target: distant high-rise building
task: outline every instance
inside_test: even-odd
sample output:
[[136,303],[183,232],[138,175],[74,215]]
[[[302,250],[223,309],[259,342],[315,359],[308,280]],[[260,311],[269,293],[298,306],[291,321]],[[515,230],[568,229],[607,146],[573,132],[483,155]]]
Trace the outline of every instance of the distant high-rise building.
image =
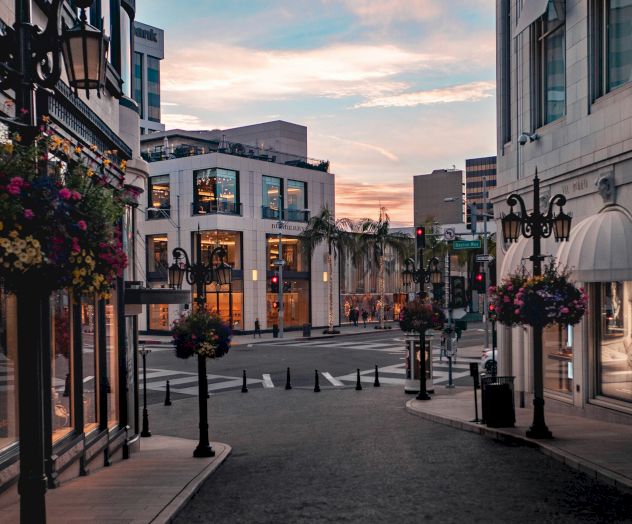
[[164,57],[164,30],[135,21],[134,26],[134,63],[133,98],[139,104],[141,123],[141,134],[145,134],[165,130],[165,125],[161,123],[160,94],[160,62]]
[[[496,156],[466,159],[466,199],[468,204],[467,211],[467,223],[470,224],[470,204],[475,204],[479,215],[483,213],[484,204],[484,200],[487,199],[487,214],[493,214],[493,205],[489,198],[490,190],[496,187],[496,168],[497,160]],[[483,177],[486,177],[486,195],[483,191]]]
[[462,223],[464,215],[463,196],[463,171],[455,169],[441,169],[432,171],[432,173],[414,176],[414,218],[415,224],[425,223],[429,218],[440,224],[449,224]]

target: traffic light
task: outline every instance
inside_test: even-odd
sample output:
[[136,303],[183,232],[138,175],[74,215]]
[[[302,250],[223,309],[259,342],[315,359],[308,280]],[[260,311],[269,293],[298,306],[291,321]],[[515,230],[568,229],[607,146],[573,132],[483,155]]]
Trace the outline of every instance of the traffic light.
[[271,293],[278,293],[279,287],[279,277],[277,273],[276,273],[271,277],[270,282]]
[[472,289],[480,293],[486,293],[486,284],[485,273],[478,271],[473,274],[472,285]]
[[443,303],[445,294],[444,289],[445,286],[443,282],[438,284],[432,284],[433,288],[433,298],[435,302]]
[[272,308],[276,310],[277,309],[279,308],[279,302],[277,301],[273,301],[272,304]]
[[476,203],[469,203],[467,207],[466,218],[466,228],[473,233],[477,233],[477,227],[478,209]]
[[465,284],[465,278],[460,276],[450,276],[451,288],[451,304],[450,304],[452,308],[461,308],[465,307],[466,303]]
[[426,247],[425,236],[426,232],[425,231],[425,227],[423,226],[417,226],[416,229],[416,245],[417,251]]

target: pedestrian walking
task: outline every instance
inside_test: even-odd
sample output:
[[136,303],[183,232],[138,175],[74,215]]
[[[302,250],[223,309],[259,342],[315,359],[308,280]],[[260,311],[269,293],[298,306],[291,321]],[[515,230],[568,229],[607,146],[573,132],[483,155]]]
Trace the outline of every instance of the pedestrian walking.
[[253,338],[256,338],[257,334],[258,334],[260,338],[262,337],[261,332],[261,328],[259,318],[258,320],[258,316],[255,321],[254,328],[254,333]]
[[360,313],[358,307],[355,307],[353,311],[353,316],[354,314],[353,320],[354,326],[358,327],[358,322],[360,315]]
[[362,318],[365,329],[366,327],[368,317],[368,313],[367,311],[363,309],[362,314]]

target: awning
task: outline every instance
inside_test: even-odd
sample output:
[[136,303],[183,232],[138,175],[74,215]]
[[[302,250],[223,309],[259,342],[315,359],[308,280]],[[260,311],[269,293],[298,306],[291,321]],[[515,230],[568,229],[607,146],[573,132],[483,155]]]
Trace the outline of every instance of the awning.
[[563,266],[567,266],[571,272],[573,278],[582,282],[602,282],[632,280],[632,219],[621,207],[611,205],[598,214],[586,218],[572,228],[569,241],[562,243],[558,254],[558,261]]
[[526,29],[546,12],[548,6],[549,0],[524,0],[523,7],[519,17],[518,22],[514,30],[513,37],[517,36]]
[[191,290],[178,290],[162,288],[129,288],[125,290],[125,304],[131,305],[134,304],[186,304],[191,302]]
[[[533,239],[522,236],[518,242],[513,244],[507,251],[504,256],[499,277],[501,278],[510,273],[515,273],[523,264],[530,274],[533,268],[532,263],[529,259],[533,252]],[[541,252],[544,256],[551,255],[556,255],[558,248],[553,238],[549,237],[541,240]]]

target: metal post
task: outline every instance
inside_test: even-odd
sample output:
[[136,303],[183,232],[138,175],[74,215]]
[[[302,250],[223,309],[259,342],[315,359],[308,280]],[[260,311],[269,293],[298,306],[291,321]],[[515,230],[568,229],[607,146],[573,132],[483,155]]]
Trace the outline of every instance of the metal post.
[[453,306],[451,292],[451,284],[450,280],[451,270],[451,259],[450,252],[448,249],[447,256],[447,279],[450,284],[450,293],[446,295],[448,302],[448,331],[446,343],[446,351],[448,358],[448,381],[447,388],[454,388],[452,373],[452,358],[453,354],[452,349],[453,317]]
[[492,327],[492,359],[494,363],[492,370],[492,376],[495,378],[497,375],[497,363],[496,358],[497,340],[496,321],[492,319],[491,323]]
[[[534,397],[533,404],[534,408],[532,425],[527,432],[527,437],[534,438],[552,438],[552,434],[546,425],[544,415],[543,378],[543,352],[542,341],[543,331],[541,326],[534,326],[532,329],[534,388]],[[542,272],[541,265],[542,258],[541,251],[541,243],[542,225],[538,224],[533,230],[533,255],[531,259],[533,263],[533,273],[534,277],[541,276]],[[539,179],[536,173],[534,180],[534,187],[533,194],[534,198],[533,209],[533,216],[541,222],[543,217],[540,208],[540,194]]]
[[283,268],[284,262],[282,248],[282,231],[283,221],[279,220],[277,224],[279,229],[278,236],[278,256],[277,263],[279,276],[278,291],[278,305],[279,303],[278,312],[279,338],[284,338],[284,312],[283,289]]
[[143,367],[143,405],[142,422],[142,426],[141,437],[151,437],[151,433],[149,429],[148,413],[147,408],[147,390],[146,367],[146,358],[147,354],[152,351],[143,346],[139,351],[142,355]]
[[181,236],[180,215],[180,196],[178,193],[177,198],[177,220],[176,224],[177,232],[177,247],[181,247]]
[[[420,371],[419,376],[420,383],[419,393],[415,400],[429,400],[432,398],[427,394],[426,383],[426,371],[425,348],[425,326],[422,326],[420,333]],[[419,263],[418,267],[420,272],[420,291],[419,296],[423,298],[425,276],[424,271],[424,261],[423,250],[418,250],[418,257]]]
[[[487,259],[488,251],[488,220],[487,197],[487,177],[483,175],[483,211],[484,223],[483,246],[483,253],[485,257],[484,264],[485,286],[489,286],[490,279],[489,270],[489,263]],[[485,288],[484,299],[484,308],[485,330],[485,348],[489,348],[489,300],[487,292]]]

